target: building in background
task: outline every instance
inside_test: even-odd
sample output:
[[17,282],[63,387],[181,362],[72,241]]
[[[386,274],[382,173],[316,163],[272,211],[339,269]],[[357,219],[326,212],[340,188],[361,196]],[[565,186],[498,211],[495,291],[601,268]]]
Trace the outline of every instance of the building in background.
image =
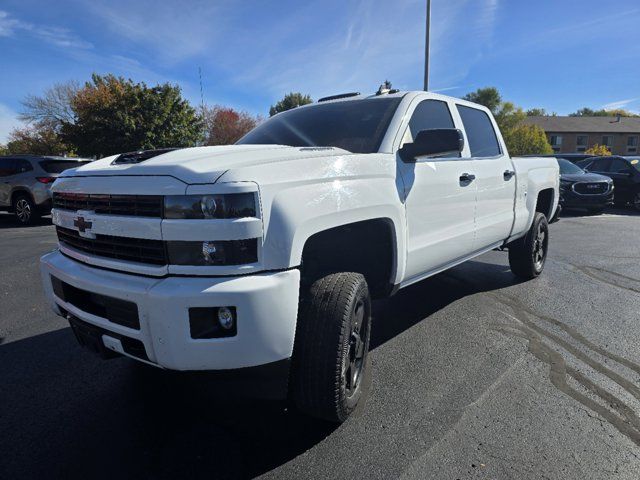
[[639,154],[640,122],[640,117],[592,117],[535,116],[527,118],[526,123],[539,126],[544,130],[555,153],[580,153],[597,144],[606,146],[615,155],[635,155]]

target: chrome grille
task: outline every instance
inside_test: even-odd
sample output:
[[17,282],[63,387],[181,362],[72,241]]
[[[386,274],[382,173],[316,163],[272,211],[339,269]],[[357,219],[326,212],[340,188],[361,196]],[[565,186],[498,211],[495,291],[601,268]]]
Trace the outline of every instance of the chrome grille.
[[163,197],[154,195],[119,195],[97,194],[85,194],[61,192],[55,192],[53,195],[53,208],[75,211],[82,210],[94,211],[99,214],[120,215],[148,217],[161,218],[163,213]]
[[157,265],[167,265],[168,263],[164,243],[160,240],[153,240],[103,235],[98,234],[95,239],[89,238],[81,237],[77,231],[57,226],[56,230],[59,242],[82,252],[97,256],[148,264]]

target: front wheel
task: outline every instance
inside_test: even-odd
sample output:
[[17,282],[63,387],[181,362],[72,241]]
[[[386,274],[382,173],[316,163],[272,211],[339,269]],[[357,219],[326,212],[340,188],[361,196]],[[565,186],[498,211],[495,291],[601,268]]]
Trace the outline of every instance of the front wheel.
[[303,292],[294,348],[291,384],[292,401],[299,410],[312,416],[339,423],[347,419],[362,399],[364,379],[367,372],[367,360],[371,329],[371,303],[369,290],[364,276],[358,273],[345,272],[327,275],[314,282],[307,292]]
[[518,277],[529,280],[535,278],[541,274],[543,270],[547,255],[549,239],[549,231],[547,219],[543,213],[536,212],[533,223],[531,227],[525,236],[513,242],[509,245],[509,262],[512,273]]
[[635,193],[633,200],[633,204],[634,208],[638,211],[640,211],[640,191],[639,191]]

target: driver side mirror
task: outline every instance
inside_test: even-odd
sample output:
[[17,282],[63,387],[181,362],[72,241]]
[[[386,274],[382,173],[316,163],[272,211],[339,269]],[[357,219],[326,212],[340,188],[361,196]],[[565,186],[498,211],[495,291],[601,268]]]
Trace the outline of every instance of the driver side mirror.
[[415,162],[417,157],[423,156],[438,157],[459,157],[464,147],[464,137],[462,131],[458,129],[427,129],[419,132],[413,142],[404,144],[399,151],[401,158],[406,162]]

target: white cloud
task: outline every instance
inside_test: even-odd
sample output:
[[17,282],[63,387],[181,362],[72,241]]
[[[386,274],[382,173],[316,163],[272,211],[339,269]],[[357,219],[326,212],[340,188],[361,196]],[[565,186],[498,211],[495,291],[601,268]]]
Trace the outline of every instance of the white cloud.
[[[233,89],[263,90],[265,96],[276,97],[289,90],[307,92],[316,96],[354,89],[373,91],[387,78],[400,88],[421,88],[424,57],[424,0],[410,0],[394,3],[392,8],[384,0],[364,0],[335,4],[332,8],[340,8],[340,16],[330,12],[328,4],[319,1],[299,2],[294,9],[281,9],[277,3],[273,5],[269,21],[260,21],[260,6],[243,2],[209,2],[202,0],[186,9],[180,1],[152,2],[148,0],[132,3],[127,0],[114,0],[110,2],[91,2],[88,7],[114,35],[147,48],[157,65],[193,61],[193,70],[202,65],[205,81],[210,71],[221,72]],[[500,0],[450,0],[446,2],[435,2],[432,20],[432,67],[434,88],[456,85],[467,76],[471,67],[480,60],[493,38]],[[452,59],[450,53],[462,38],[469,46],[463,60]],[[462,24],[467,25],[463,32],[458,26]]]
[[640,98],[632,98],[630,99],[620,100],[603,105],[603,109],[608,111],[611,110],[623,109],[627,107],[628,105],[639,100],[640,100]]
[[56,26],[44,25],[37,25],[11,17],[8,12],[0,10],[0,36],[9,37],[13,36],[19,33],[24,33],[41,40],[48,44],[58,47],[66,48],[85,49],[89,49],[93,47],[91,43],[80,38],[69,29]]
[[0,10],[0,35],[5,37],[12,36],[17,28],[20,28],[20,22],[15,19],[9,17],[8,13]]
[[18,119],[18,114],[11,109],[5,105],[0,103],[0,144],[6,143],[8,136],[12,129],[21,125],[21,123]]
[[103,22],[105,26],[121,39],[126,39],[147,46],[155,52],[162,61],[173,62],[183,60],[198,54],[215,55],[216,49],[225,48],[225,39],[219,34],[227,28],[226,21],[230,14],[228,10],[232,8],[212,2],[201,1],[187,5],[183,2],[158,2],[147,0],[132,2],[128,0],[115,0],[107,3],[89,2],[86,7]]

